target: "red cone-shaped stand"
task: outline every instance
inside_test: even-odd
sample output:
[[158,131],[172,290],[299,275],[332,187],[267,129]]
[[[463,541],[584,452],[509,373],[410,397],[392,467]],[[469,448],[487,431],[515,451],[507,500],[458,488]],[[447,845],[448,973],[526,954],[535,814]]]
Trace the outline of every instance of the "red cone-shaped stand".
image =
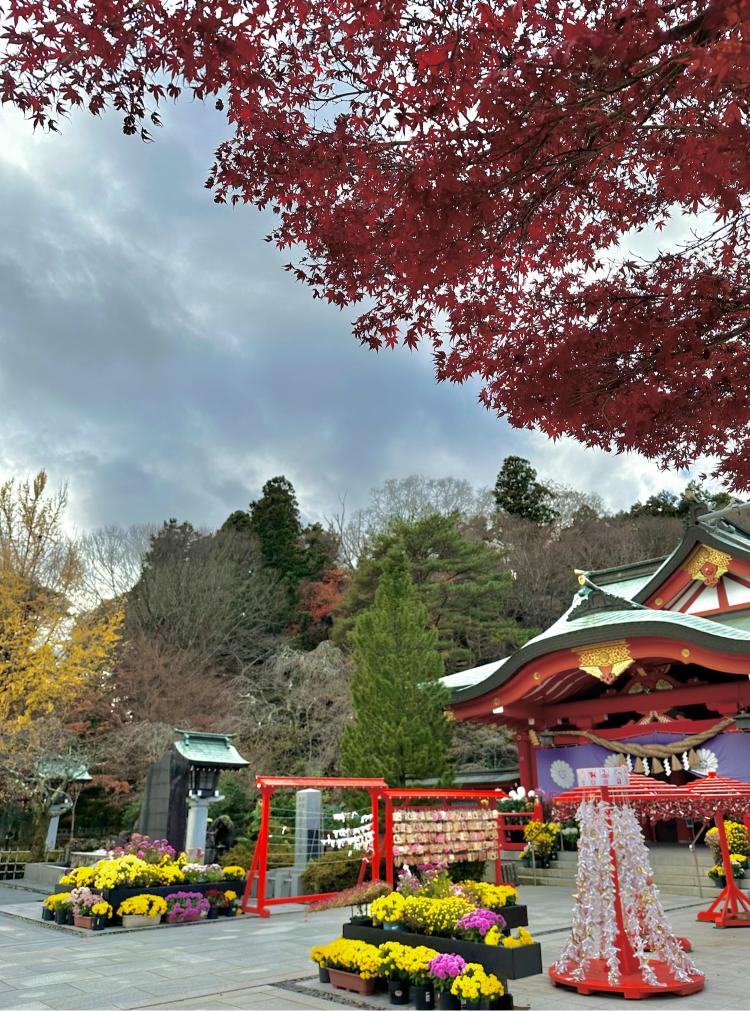
[[[627,999],[640,999],[659,994],[687,995],[703,990],[706,978],[702,975],[693,977],[688,981],[677,980],[668,964],[660,959],[648,960],[660,985],[655,986],[646,981],[639,962],[635,955],[625,929],[619,883],[619,867],[614,845],[613,825],[610,812],[609,817],[610,858],[612,863],[614,884],[614,909],[617,931],[614,943],[618,951],[619,979],[615,984],[609,982],[607,960],[601,958],[588,960],[583,978],[573,978],[573,972],[559,972],[552,966],[548,969],[551,980],[557,985],[573,988],[584,996],[599,992],[618,994]],[[603,799],[608,799],[605,790]]]
[[557,973],[552,966],[549,970],[550,977],[555,984],[572,988],[582,995],[588,995],[599,992],[618,994],[627,999],[639,999],[667,993],[683,996],[703,990],[705,980],[703,976],[695,977],[689,982],[677,981],[665,963],[655,960],[649,962],[662,986],[652,986],[644,980],[640,969],[627,973],[622,972],[619,980],[615,985],[608,982],[608,967],[604,958],[589,961],[586,970],[586,977],[582,980],[573,979],[570,973]]

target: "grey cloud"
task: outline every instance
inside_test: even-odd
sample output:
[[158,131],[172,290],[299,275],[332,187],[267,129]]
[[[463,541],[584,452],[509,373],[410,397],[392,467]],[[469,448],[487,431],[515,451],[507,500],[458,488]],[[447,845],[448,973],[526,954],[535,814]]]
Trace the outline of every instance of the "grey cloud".
[[[161,520],[172,515],[212,526],[256,495],[265,479],[283,471],[293,480],[308,516],[330,514],[345,491],[352,506],[364,505],[370,486],[415,472],[468,478],[478,485],[493,483],[501,458],[512,451],[530,457],[548,477],[599,487],[618,471],[619,461],[574,447],[561,456],[539,436],[511,430],[476,404],[477,386],[435,386],[427,351],[374,354],[359,347],[350,335],[351,316],[318,302],[281,267],[287,258],[262,241],[272,222],[256,210],[216,207],[202,186],[221,128],[220,120],[201,106],[185,105],[166,111],[166,127],[148,147],[120,134],[117,122],[75,118],[62,137],[35,137],[10,111],[0,114],[0,207],[3,237],[0,246],[0,394],[3,406],[0,458],[5,473],[46,466],[55,481],[69,481],[74,520],[81,526]],[[653,467],[645,469],[645,485],[655,488],[664,483]],[[628,488],[619,482],[614,506],[633,500]]]

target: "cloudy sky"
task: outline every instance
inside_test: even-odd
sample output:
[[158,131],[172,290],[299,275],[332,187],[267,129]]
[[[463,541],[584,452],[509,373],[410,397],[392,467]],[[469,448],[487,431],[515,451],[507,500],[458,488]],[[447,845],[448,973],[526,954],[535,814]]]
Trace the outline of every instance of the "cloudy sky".
[[71,496],[71,520],[81,529],[112,523],[158,522],[172,515],[206,525],[218,525],[230,510],[246,506],[267,478],[283,472],[294,482],[306,518],[332,515],[344,493],[350,506],[365,505],[369,489],[389,478],[413,474],[465,477],[477,485],[492,485],[503,456],[514,453],[529,457],[542,476],[599,492],[611,507],[623,506],[662,487],[678,489],[688,476],[665,475],[638,457],[613,457],[510,428],[477,405],[478,386],[436,386],[428,353],[373,353],[360,347],[349,333],[352,316],[319,303],[281,267],[285,259],[263,240],[271,220],[253,210],[217,207],[203,186],[214,148],[224,135],[219,113],[185,102],[164,112],[165,126],[150,146],[120,134],[118,121],[76,117],[61,136],[35,135],[15,112],[0,113],[0,203],[3,229],[0,250],[0,477],[23,476],[44,466],[55,483],[67,481]]

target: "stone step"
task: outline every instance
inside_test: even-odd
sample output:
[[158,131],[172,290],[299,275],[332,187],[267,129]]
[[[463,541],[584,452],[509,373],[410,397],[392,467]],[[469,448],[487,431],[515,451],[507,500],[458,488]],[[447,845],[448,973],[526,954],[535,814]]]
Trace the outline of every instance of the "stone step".
[[[667,870],[654,869],[654,877],[658,884],[696,884],[699,877],[706,885],[711,885],[702,868],[696,876],[694,868]],[[551,868],[547,870],[537,869],[536,876],[538,880],[544,877],[549,879],[571,881],[575,880],[576,874],[576,868]],[[519,880],[532,881],[534,877],[533,870],[529,868],[518,871]],[[747,877],[743,882],[748,881]]]
[[[705,900],[707,905],[717,896],[717,891],[711,885],[704,886],[702,895],[697,885],[677,885],[673,884],[663,885],[657,882],[660,892],[671,895],[681,895],[695,898],[699,900]],[[574,887],[574,881],[566,881],[562,879],[544,879],[538,878],[536,882],[537,886],[566,887],[564,886]],[[520,890],[526,885],[530,886],[534,884],[531,878],[527,880],[520,878],[518,883]]]
[[38,888],[45,891],[55,889],[59,880],[66,872],[68,868],[66,866],[48,863],[26,863],[24,871],[24,875],[21,883],[27,887]]

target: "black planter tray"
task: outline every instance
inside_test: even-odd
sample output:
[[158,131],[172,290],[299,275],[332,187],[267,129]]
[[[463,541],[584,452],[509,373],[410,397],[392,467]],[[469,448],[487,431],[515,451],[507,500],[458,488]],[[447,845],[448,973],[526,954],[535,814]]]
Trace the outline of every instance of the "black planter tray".
[[505,979],[516,979],[542,973],[541,946],[536,942],[518,947],[508,948],[449,938],[398,931],[387,931],[381,928],[359,926],[347,922],[343,927],[343,936],[348,939],[359,940],[378,946],[388,941],[393,941],[409,946],[425,945],[438,951],[458,954],[468,962],[481,964],[485,970]]
[[515,928],[528,925],[528,911],[526,905],[517,904],[512,906],[505,906],[494,911],[504,918],[508,928]]
[[[202,894],[210,890],[219,890],[223,891],[232,890],[236,892],[239,900],[244,890],[245,880],[227,880],[219,882],[177,883],[166,886],[118,886],[109,890],[102,890],[103,897],[113,906],[113,917],[107,922],[111,925],[119,924],[121,920],[116,911],[125,899],[142,894],[150,894],[165,897],[180,891],[187,892],[198,892]],[[67,886],[57,885],[64,890]]]

